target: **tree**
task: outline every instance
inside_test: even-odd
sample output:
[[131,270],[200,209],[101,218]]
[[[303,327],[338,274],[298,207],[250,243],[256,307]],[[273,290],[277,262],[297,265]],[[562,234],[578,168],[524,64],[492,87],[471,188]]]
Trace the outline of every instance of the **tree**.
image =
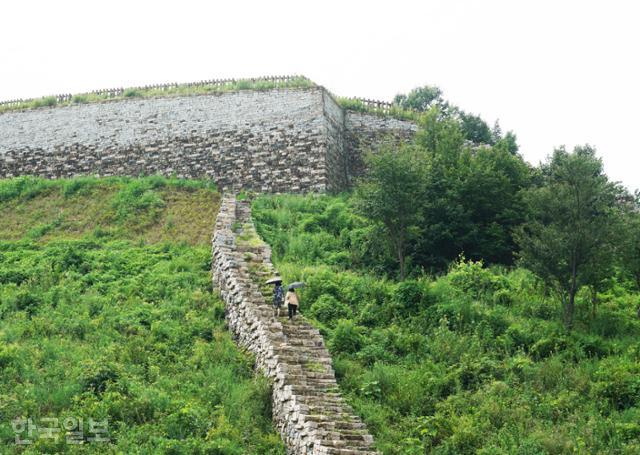
[[520,190],[529,185],[530,169],[520,156],[513,154],[504,146],[474,146],[466,143],[461,125],[454,119],[441,117],[433,108],[421,118],[420,127],[416,140],[417,146],[423,149],[429,161],[425,184],[425,196],[422,202],[424,220],[428,220],[416,245],[414,258],[416,263],[433,270],[442,270],[461,253],[474,260],[482,259],[489,263],[512,264],[515,246],[512,236],[513,229],[524,221],[524,210],[521,199]]
[[495,139],[495,147],[502,148],[506,150],[510,153],[514,155],[518,152],[519,148],[517,144],[517,140],[516,136],[512,131],[508,131],[504,136],[497,139]]
[[624,219],[622,242],[621,243],[620,254],[622,261],[622,265],[625,271],[631,275],[637,290],[640,292],[640,207],[636,201],[632,210],[627,213]]
[[413,110],[419,112],[424,112],[435,106],[443,107],[448,104],[442,97],[442,92],[438,87],[426,85],[426,86],[416,88],[410,91],[407,95],[399,94],[394,97],[393,103],[402,108],[408,110]]
[[467,113],[456,106],[451,104],[442,97],[442,92],[438,87],[426,85],[412,90],[407,94],[399,94],[394,97],[393,103],[402,109],[411,110],[418,112],[436,112],[440,120],[447,119],[454,120],[457,124],[466,139],[477,144],[494,144],[501,136],[499,125],[495,124],[498,128],[492,131],[485,121],[479,116]]
[[388,245],[392,250],[398,263],[400,279],[404,279],[406,275],[406,261],[409,243],[418,233],[420,224],[422,220],[419,201],[423,200],[424,162],[419,156],[415,148],[404,145],[397,150],[385,149],[375,154],[370,154],[366,157],[368,172],[366,176],[356,189],[355,196],[356,209],[363,215],[375,222],[380,224]]
[[608,267],[612,259],[610,254],[602,253],[610,250],[617,213],[617,201],[621,191],[616,184],[609,182],[603,170],[602,161],[596,157],[594,149],[588,146],[576,147],[571,154],[563,148],[557,149],[541,170],[543,185],[526,191],[524,197],[530,211],[530,217],[517,232],[516,240],[521,250],[519,254],[523,264],[535,273],[560,295],[563,307],[563,322],[568,329],[572,329],[575,310],[575,297],[581,286],[592,284],[593,277],[601,277],[597,270]]
[[485,121],[479,116],[460,111],[459,114],[462,130],[465,134],[465,138],[470,141],[477,144],[495,144],[494,136],[491,130]]

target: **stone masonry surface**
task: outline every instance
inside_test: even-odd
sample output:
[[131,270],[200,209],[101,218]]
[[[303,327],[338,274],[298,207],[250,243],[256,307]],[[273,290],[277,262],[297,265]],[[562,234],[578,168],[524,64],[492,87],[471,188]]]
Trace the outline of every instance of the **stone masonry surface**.
[[397,142],[409,138],[415,130],[415,124],[368,114],[345,112],[323,87],[233,92],[203,95],[132,99],[0,113],[0,177],[34,175],[50,178],[72,177],[79,175],[174,175],[185,178],[212,178],[223,190],[245,188],[267,192],[305,192],[339,191],[348,187],[354,177],[362,173],[362,153],[386,141]]
[[299,317],[290,322],[284,318],[276,318],[258,285],[276,272],[270,260],[272,250],[257,237],[251,218],[249,203],[237,201],[234,195],[225,195],[216,222],[213,240],[213,285],[219,288],[225,304],[227,322],[237,342],[255,355],[257,368],[273,381],[272,401],[274,422],[291,454],[310,455],[341,454],[345,455],[376,454],[372,438],[364,424],[344,401],[339,393],[330,357],[319,331]]

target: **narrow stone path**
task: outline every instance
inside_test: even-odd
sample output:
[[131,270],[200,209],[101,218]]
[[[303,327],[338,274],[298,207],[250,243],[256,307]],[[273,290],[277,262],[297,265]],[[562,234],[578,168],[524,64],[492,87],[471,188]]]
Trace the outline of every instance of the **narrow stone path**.
[[213,241],[213,261],[214,285],[218,287],[225,302],[227,322],[237,342],[255,355],[257,368],[273,381],[273,419],[290,453],[319,455],[340,454],[347,455],[376,454],[372,438],[365,425],[340,395],[329,353],[319,332],[301,317],[288,321],[286,317],[276,318],[269,300],[262,293],[268,289],[262,283],[275,272],[271,259],[271,250],[257,235],[250,216],[250,207],[247,202],[237,201],[235,195],[224,195],[218,216]]

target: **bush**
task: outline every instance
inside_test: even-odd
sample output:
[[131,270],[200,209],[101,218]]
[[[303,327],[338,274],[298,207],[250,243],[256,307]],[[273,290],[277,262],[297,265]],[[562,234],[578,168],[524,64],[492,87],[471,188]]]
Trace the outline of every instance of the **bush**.
[[117,381],[119,376],[114,365],[94,363],[89,364],[84,366],[84,371],[81,378],[82,387],[84,391],[92,392],[97,395],[104,393],[106,390],[108,385]]
[[338,353],[345,353],[352,354],[357,352],[363,346],[363,337],[359,328],[352,321],[343,319],[338,322],[332,334],[330,344],[334,351]]
[[72,98],[72,103],[77,104],[84,104],[88,102],[88,96],[86,95],[74,95]]
[[[447,274],[431,280],[427,276],[398,283],[385,279],[387,254],[376,254],[376,228],[345,216],[342,198],[303,196],[261,196],[253,205],[259,231],[279,246],[274,258],[282,275],[306,282],[305,297],[319,306],[310,308],[322,325],[339,383],[347,401],[361,416],[376,439],[377,449],[389,454],[458,453],[502,454],[506,453],[637,452],[638,384],[638,372],[640,323],[635,320],[635,298],[623,287],[603,296],[595,319],[588,314],[582,295],[577,302],[578,319],[572,332],[565,331],[557,318],[560,304],[555,296],[549,296],[532,273],[522,268],[506,270],[460,259]],[[347,235],[339,226],[354,225]],[[354,314],[337,309],[341,302]],[[313,253],[307,256],[304,245]]]
[[475,299],[483,299],[488,295],[493,293],[508,286],[508,282],[506,278],[499,275],[495,275],[488,269],[484,268],[482,261],[466,261],[462,255],[457,262],[453,264],[449,272],[448,277],[453,286],[459,289]]
[[90,188],[98,185],[100,181],[96,178],[92,177],[82,177],[63,181],[61,185],[61,192],[64,197],[67,198],[79,193],[86,194]]
[[0,368],[4,369],[8,369],[13,363],[17,361],[18,357],[16,347],[11,345],[0,345]]
[[530,347],[529,352],[534,359],[539,360],[549,357],[566,349],[567,345],[567,341],[564,337],[556,335],[551,335],[538,340]]
[[512,305],[513,301],[513,297],[510,290],[504,289],[498,289],[493,295],[493,301],[494,305],[507,306]]
[[397,285],[393,296],[394,300],[398,303],[401,308],[408,311],[415,312],[423,308],[427,294],[425,291],[423,283],[415,280],[405,280]]
[[627,361],[621,359],[616,362],[611,360],[603,362],[598,370],[595,374],[595,383],[593,387],[594,398],[611,404],[615,409],[620,410],[628,409],[635,406],[640,405],[640,365],[634,362]]
[[[209,234],[190,243],[180,243],[153,224],[141,226],[137,216],[120,223],[110,201],[77,196],[92,185],[92,180],[43,182],[57,191],[40,194],[42,180],[24,178],[0,182],[0,188],[9,189],[10,199],[2,202],[3,216],[10,217],[10,225],[46,216],[39,224],[47,225],[58,207],[76,216],[75,209],[86,210],[92,218],[76,232],[51,230],[45,239],[0,240],[0,413],[9,416],[29,416],[35,420],[46,416],[109,419],[110,449],[115,453],[156,453],[164,451],[178,453],[243,453],[285,454],[284,446],[271,425],[270,388],[267,382],[255,379],[252,369],[255,360],[237,349],[223,324],[224,306],[212,292],[210,272],[211,251]],[[135,187],[151,192],[163,187],[169,192],[173,183],[167,179],[122,179],[100,181],[99,197]],[[27,452],[63,453],[76,451],[60,437],[55,444],[40,437]],[[11,421],[0,422],[0,452],[12,454],[22,450],[13,444]],[[83,450],[94,454],[106,446],[86,443]],[[98,227],[111,235],[91,235]],[[134,190],[127,194],[137,200]],[[184,438],[170,441],[169,436]],[[158,232],[153,238],[147,233]]]
[[49,107],[57,105],[57,98],[53,96],[49,96],[51,97],[46,97],[34,100],[32,103],[32,107],[36,108],[41,107]]
[[159,210],[165,206],[164,202],[158,193],[153,190],[154,186],[152,181],[148,180],[133,181],[122,188],[114,197],[112,204],[116,212],[117,220],[124,221],[133,216],[138,216],[146,212],[148,217],[153,220],[160,214]]
[[347,319],[352,317],[352,311],[347,305],[337,300],[334,296],[327,294],[322,294],[311,306],[309,313],[314,318],[330,327],[334,327],[339,319]]
[[20,198],[31,199],[39,195],[50,188],[55,185],[55,182],[39,178],[28,176],[23,176],[6,180],[0,180],[0,203]]
[[16,295],[15,300],[15,304],[16,310],[21,311],[25,311],[31,314],[39,307],[42,302],[41,296],[35,293],[23,288]]
[[138,90],[130,88],[131,89],[126,89],[123,94],[124,97],[127,98],[136,97],[140,97],[142,96],[142,92]]

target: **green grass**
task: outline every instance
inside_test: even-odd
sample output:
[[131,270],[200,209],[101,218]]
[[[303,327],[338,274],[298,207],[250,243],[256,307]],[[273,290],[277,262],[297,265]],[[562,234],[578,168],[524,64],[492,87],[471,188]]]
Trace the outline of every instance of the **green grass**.
[[287,80],[251,79],[231,81],[221,84],[181,84],[160,88],[155,87],[149,88],[125,88],[120,96],[111,96],[107,94],[86,93],[73,95],[69,101],[58,101],[56,97],[51,96],[39,98],[12,105],[0,105],[0,113],[4,112],[43,107],[60,106],[101,102],[107,100],[117,100],[140,97],[145,98],[163,96],[184,96],[223,93],[244,90],[264,91],[279,88],[308,88],[316,85],[306,77],[298,76]]
[[[220,196],[209,183],[155,178],[139,179],[78,179],[59,181],[17,179],[0,182],[0,390],[0,452],[5,453],[148,453],[285,454],[282,444],[271,424],[270,387],[267,381],[254,376],[252,358],[237,349],[224,326],[224,305],[211,289],[210,238]],[[35,437],[32,445],[16,447],[11,421],[20,416],[32,418],[38,426],[43,418],[83,417],[86,437],[92,436],[86,427],[88,419],[108,419],[110,443],[89,442],[81,447],[67,444],[64,437],[55,440]]]
[[418,121],[421,114],[420,112],[408,110],[395,105],[392,105],[388,110],[372,107],[368,105],[362,100],[355,98],[338,97],[337,102],[343,109],[351,111],[371,114],[383,117],[392,117],[401,120],[416,122]]
[[28,235],[33,239],[47,240],[53,238],[79,238],[90,232],[102,237],[121,238],[149,243],[165,239],[192,244],[205,244],[210,240],[219,200],[219,195],[211,182],[152,177],[138,178],[106,178],[84,177],[67,180],[48,180],[30,177],[20,177],[14,179],[0,180],[0,238],[18,240]]
[[258,231],[273,247],[275,264],[286,282],[304,280],[300,311],[320,329],[332,354],[341,392],[365,421],[384,454],[500,454],[639,453],[640,444],[640,321],[634,316],[640,297],[630,284],[614,276],[608,291],[599,295],[600,303],[594,316],[587,292],[578,295],[576,329],[569,333],[561,326],[558,299],[545,294],[544,286],[526,269],[485,268],[482,264],[460,260],[443,276],[417,275],[400,283],[386,278],[375,239],[375,228],[352,213],[349,196],[261,196],[252,203]]
[[[121,95],[113,96],[106,94],[87,93],[72,95],[70,99],[61,102],[54,96],[48,96],[34,99],[10,105],[0,105],[0,113],[5,112],[56,106],[63,106],[101,102],[109,100],[119,100],[133,98],[144,98],[170,96],[185,96],[222,93],[245,90],[264,91],[279,88],[308,88],[316,86],[312,81],[304,77],[300,76],[283,81],[242,79],[221,84],[182,84],[161,88],[127,88],[123,90]],[[372,114],[380,116],[388,116],[402,120],[417,121],[420,113],[403,109],[398,106],[393,106],[388,110],[377,109],[369,106],[359,99],[341,97],[337,97],[336,101],[342,107],[347,110]]]

